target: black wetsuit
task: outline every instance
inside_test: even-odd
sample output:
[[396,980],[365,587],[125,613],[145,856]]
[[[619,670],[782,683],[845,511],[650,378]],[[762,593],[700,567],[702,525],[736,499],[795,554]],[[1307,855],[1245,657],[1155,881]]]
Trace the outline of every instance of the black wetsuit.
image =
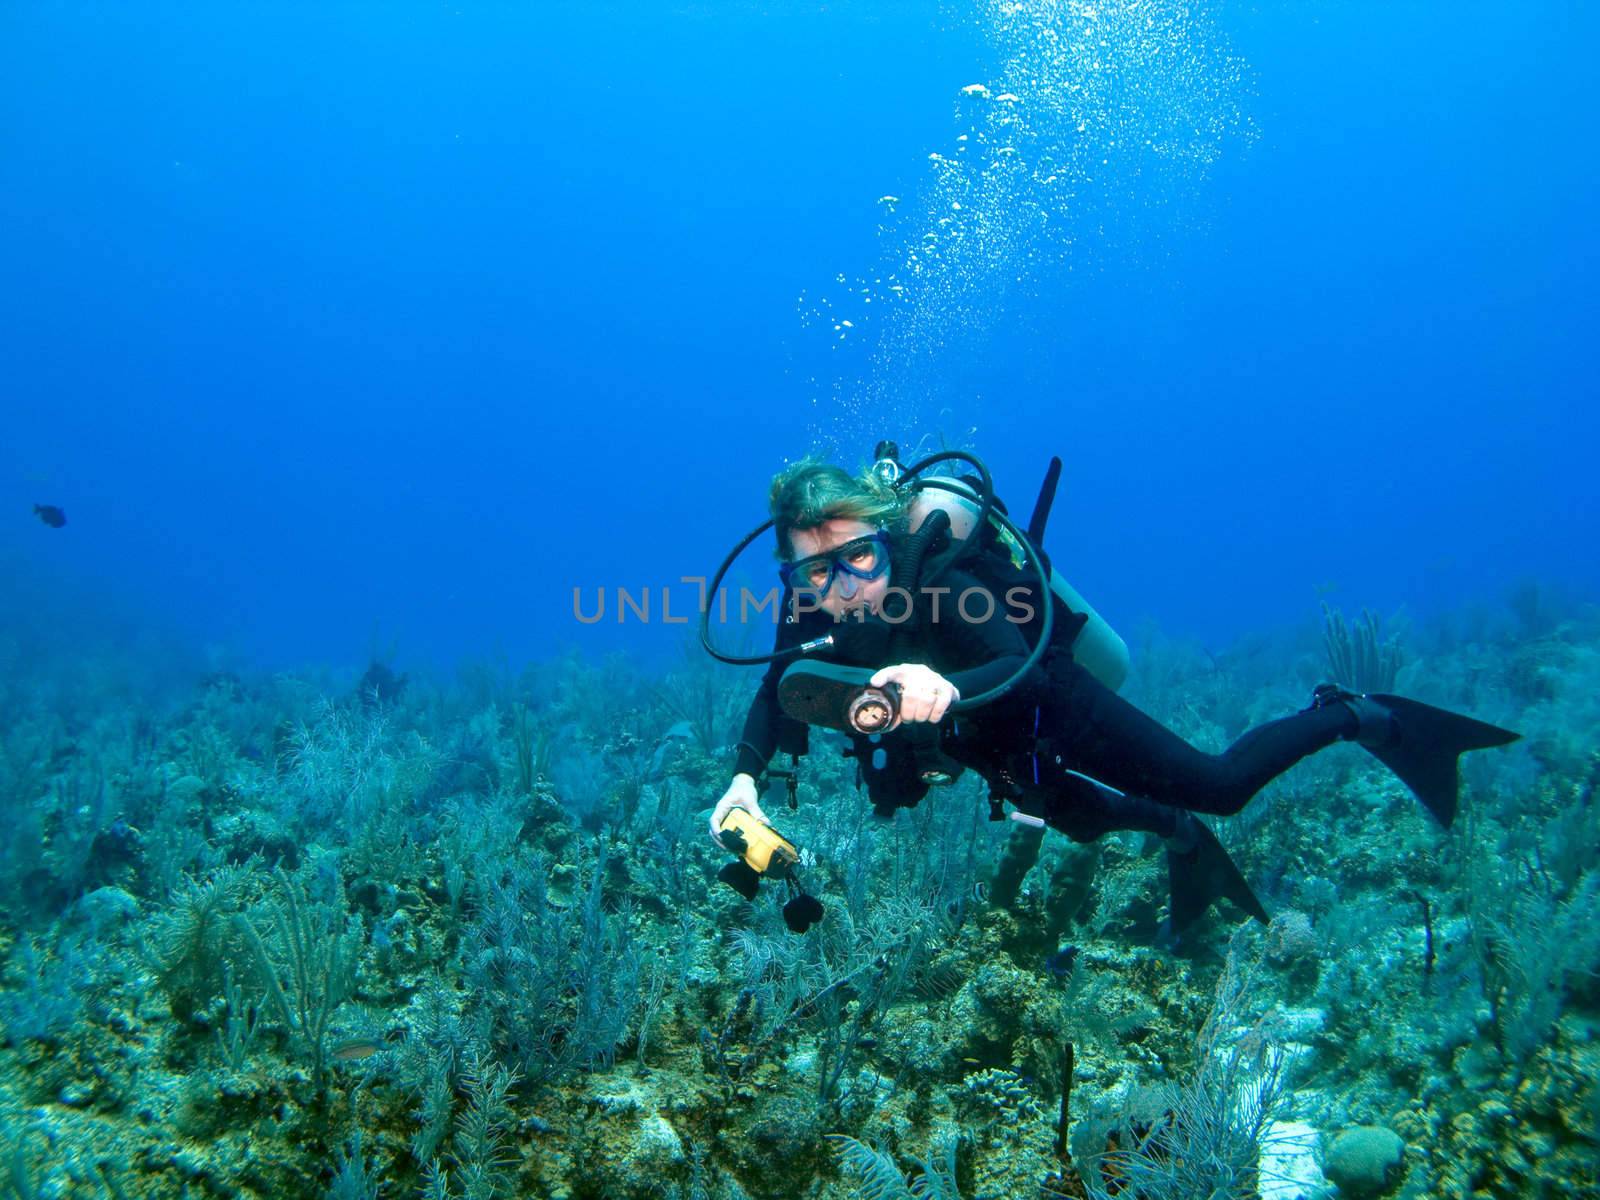
[[[1356,716],[1339,703],[1298,713],[1249,730],[1221,754],[1202,753],[1099,682],[1063,648],[1053,648],[1029,677],[998,701],[947,717],[934,736],[926,724],[903,726],[877,739],[853,738],[860,776],[880,812],[917,803],[927,791],[909,748],[915,738],[936,736],[941,752],[984,777],[994,791],[1079,841],[1091,841],[1116,828],[1174,835],[1180,809],[1222,815],[1237,813],[1267,782],[1309,754],[1356,733]],[[1030,646],[1003,600],[993,606],[954,603],[964,590],[983,586],[972,576],[954,569],[941,577],[938,620],[925,607],[895,642],[895,627],[877,618],[837,621],[824,612],[803,612],[779,625],[778,651],[832,631],[841,644],[819,658],[874,669],[900,662],[923,662],[950,680],[964,696],[973,696],[1009,678],[1025,659]],[[803,749],[805,727],[780,711],[776,685],[792,658],[771,663],[747,715],[735,769],[758,776],[776,749]],[[1075,771],[1126,794],[1119,796],[1091,785]]]

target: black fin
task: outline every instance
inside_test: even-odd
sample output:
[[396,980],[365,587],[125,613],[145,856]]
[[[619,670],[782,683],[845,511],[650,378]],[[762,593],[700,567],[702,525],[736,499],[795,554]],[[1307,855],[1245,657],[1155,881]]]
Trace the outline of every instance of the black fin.
[[1217,900],[1226,898],[1262,924],[1269,922],[1266,910],[1210,829],[1198,820],[1193,820],[1195,847],[1183,853],[1169,848],[1167,855],[1171,893],[1170,920],[1172,929],[1179,934],[1200,917]]
[[1397,776],[1446,829],[1452,824],[1457,810],[1459,783],[1459,755],[1467,751],[1504,745],[1519,739],[1520,734],[1465,716],[1399,696],[1371,693],[1367,698],[1381,705],[1393,717],[1394,734],[1385,744],[1365,747]]
[[848,713],[850,703],[867,685],[874,672],[868,669],[815,662],[799,662],[785,670],[778,685],[778,699],[783,712],[794,720],[851,733]]
[[747,900],[753,901],[759,892],[760,875],[741,859],[729,863],[719,870],[718,879],[727,884]]

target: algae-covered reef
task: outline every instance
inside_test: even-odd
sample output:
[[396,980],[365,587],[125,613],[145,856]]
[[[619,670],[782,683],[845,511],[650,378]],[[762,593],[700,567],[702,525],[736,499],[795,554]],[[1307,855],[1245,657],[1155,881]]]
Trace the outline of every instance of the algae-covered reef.
[[652,674],[623,659],[462,670],[453,680],[212,672],[173,693],[143,686],[140,662],[43,660],[0,646],[0,894],[5,970],[0,999],[0,1191],[27,1197],[656,1197],[1035,1196],[1600,1196],[1595,1073],[1600,1064],[1600,808],[1600,617],[1526,607],[1389,633],[1336,620],[1209,655],[1147,635],[1136,649],[1135,699],[1192,740],[1215,749],[1256,721],[1294,709],[1330,671],[1379,670],[1402,692],[1522,730],[1524,742],[1465,761],[1462,819],[1441,831],[1376,762],[1350,746],[1316,755],[1218,830],[1274,914],[1269,928],[1213,912],[1183,958],[1155,945],[1166,885],[1158,848],[1118,835],[1088,847],[989,821],[981,783],[968,778],[884,824],[873,819],[835,745],[816,737],[790,809],[779,786],[767,811],[807,852],[806,882],[828,911],[803,937],[784,928],[776,888],[749,903],[714,878],[727,858],[704,834],[754,678],[699,662]]

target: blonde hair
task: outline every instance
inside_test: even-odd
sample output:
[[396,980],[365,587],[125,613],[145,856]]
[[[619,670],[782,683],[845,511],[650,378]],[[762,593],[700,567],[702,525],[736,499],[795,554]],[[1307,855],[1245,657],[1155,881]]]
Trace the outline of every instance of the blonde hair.
[[807,457],[774,477],[769,496],[769,510],[775,524],[778,557],[785,560],[791,556],[790,532],[814,528],[832,519],[852,519],[900,533],[905,523],[905,500],[899,492],[866,470],[854,477],[840,467]]

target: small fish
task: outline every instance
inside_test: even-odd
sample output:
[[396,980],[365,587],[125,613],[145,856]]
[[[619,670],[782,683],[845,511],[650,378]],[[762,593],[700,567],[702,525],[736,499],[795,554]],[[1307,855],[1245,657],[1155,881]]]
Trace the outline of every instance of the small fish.
[[1066,945],[1051,953],[1045,960],[1045,966],[1051,973],[1059,977],[1064,977],[1071,974],[1079,951],[1077,946]]
[[342,1042],[331,1048],[330,1057],[335,1061],[344,1062],[357,1061],[369,1058],[385,1048],[385,1042],[379,1039],[365,1038],[357,1038]]
[[42,505],[36,503],[33,507],[34,514],[46,525],[53,528],[61,528],[67,523],[65,514],[63,509],[55,505]]

